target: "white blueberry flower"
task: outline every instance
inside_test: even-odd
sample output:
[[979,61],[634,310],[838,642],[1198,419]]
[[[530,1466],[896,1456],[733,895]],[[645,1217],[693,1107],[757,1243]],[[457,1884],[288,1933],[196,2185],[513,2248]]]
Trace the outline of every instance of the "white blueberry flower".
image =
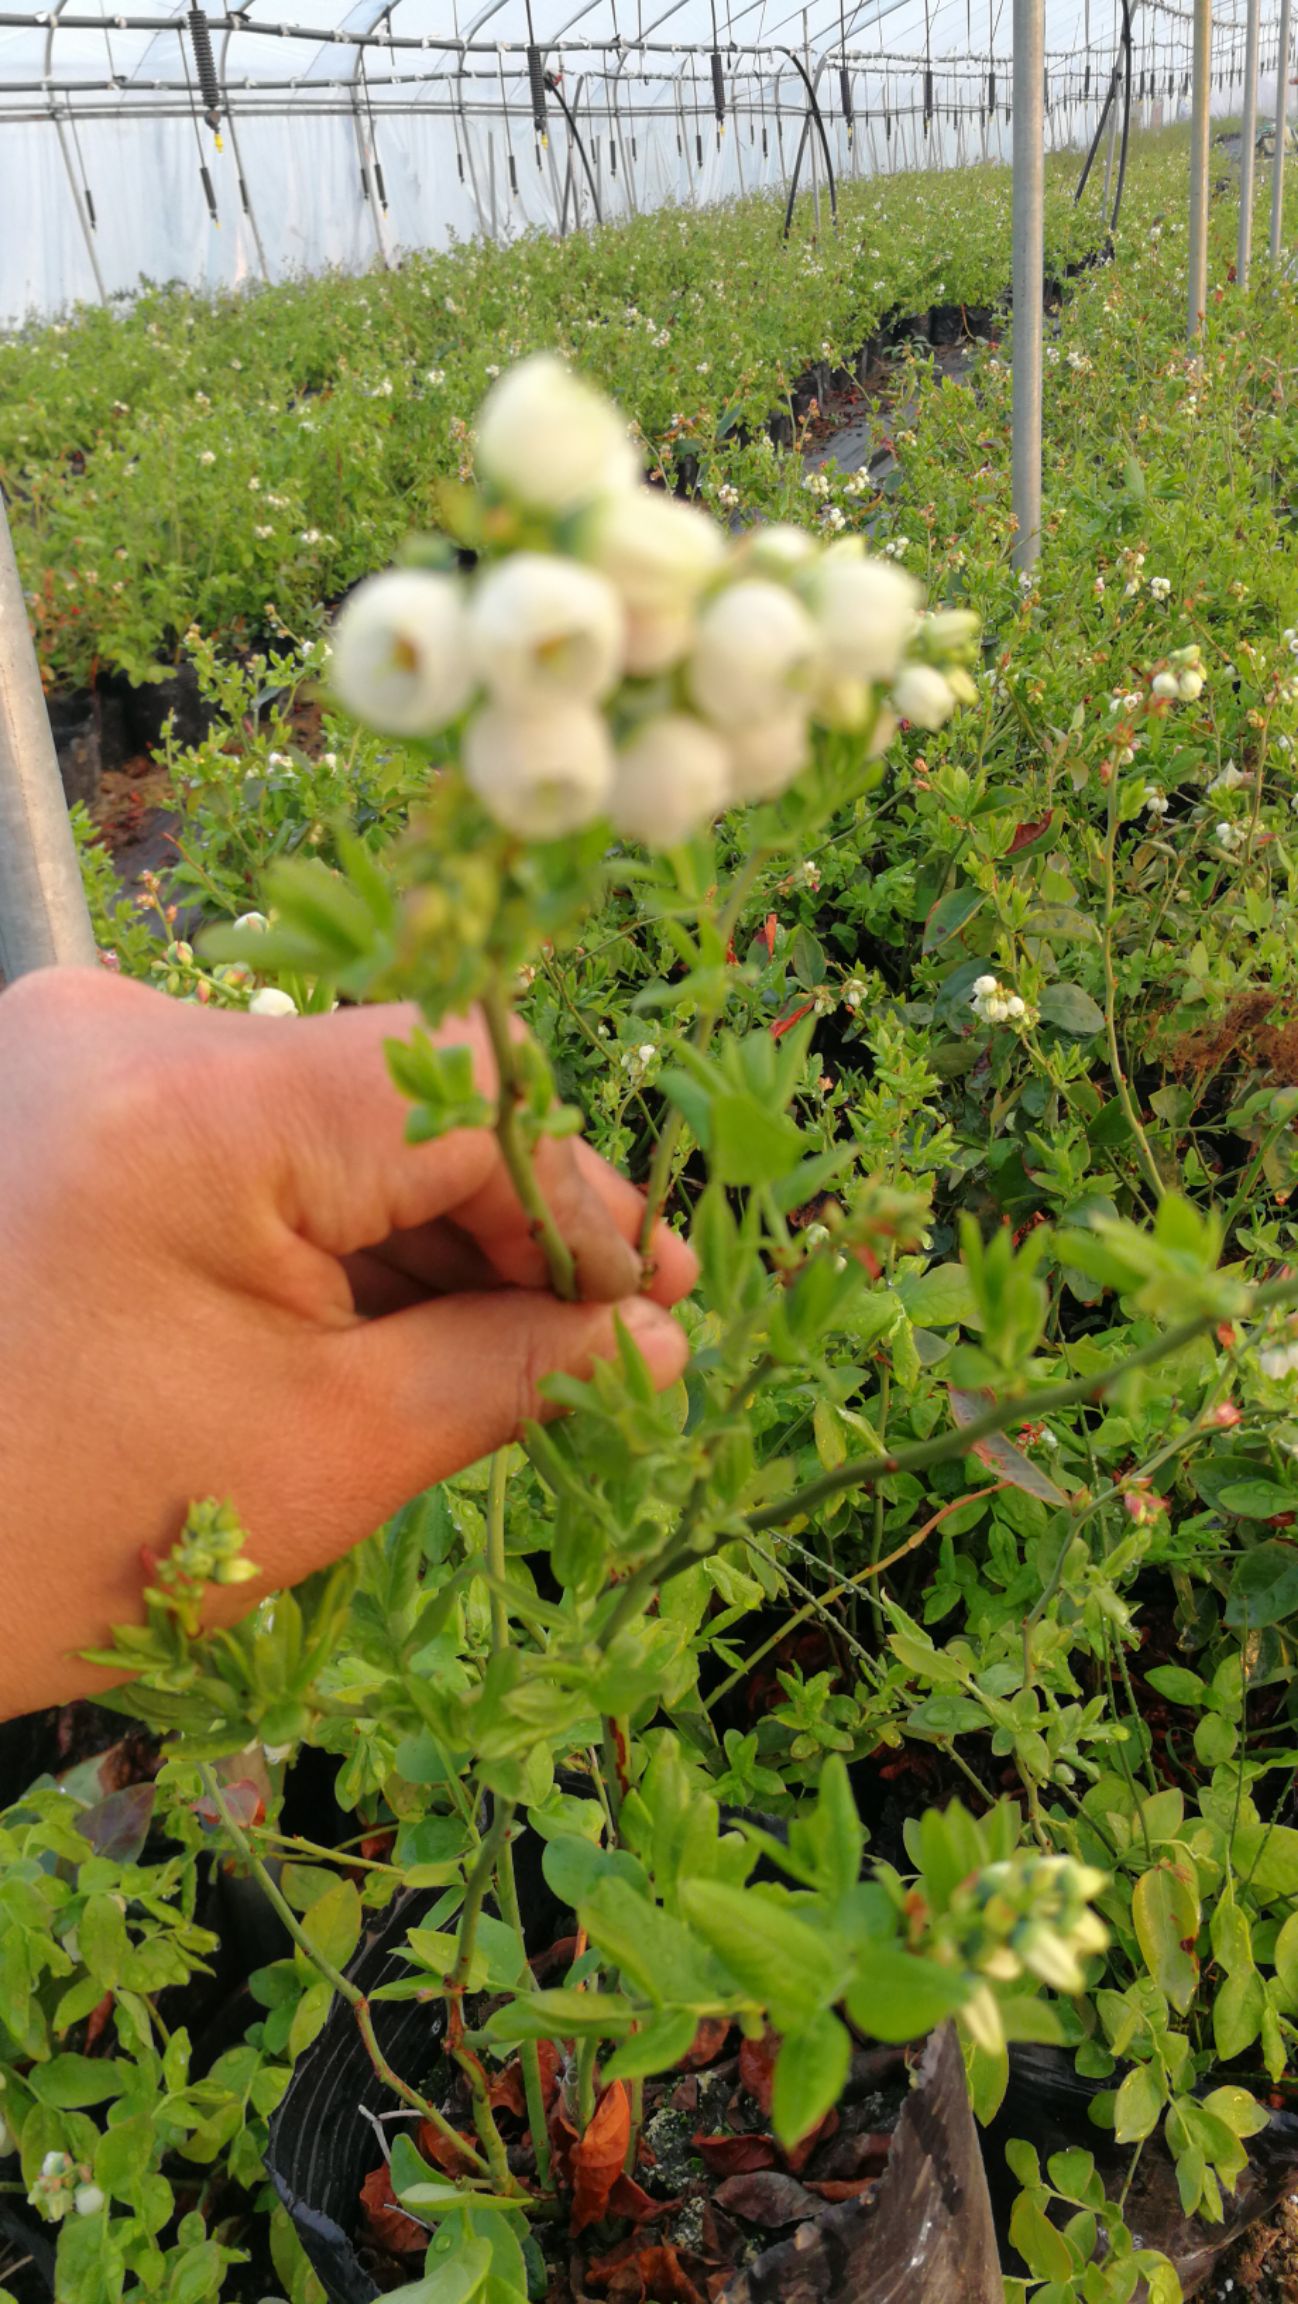
[[582,828],[605,812],[614,785],[615,761],[605,720],[588,704],[562,697],[523,710],[496,703],[487,704],[470,722],[465,739],[463,760],[467,780],[499,825],[523,838],[551,839]]
[[1276,1380],[1281,1380],[1298,1370],[1298,1342],[1287,1345],[1269,1348],[1258,1352],[1258,1364],[1265,1375]]
[[207,449],[200,452],[199,461],[201,465],[210,467],[215,464],[216,458],[214,451]]
[[275,986],[263,986],[253,996],[249,1004],[248,1013],[259,1016],[279,1018],[298,1015],[297,1004],[288,993]]
[[1210,782],[1207,789],[1210,793],[1221,791],[1227,792],[1243,786],[1248,780],[1232,759]]
[[699,619],[696,644],[688,666],[688,681],[695,704],[719,727],[730,730],[786,714],[795,698],[810,691],[819,664],[820,644],[817,629],[808,613],[787,589],[760,578],[743,578],[706,603]]
[[572,560],[523,551],[491,567],[472,597],[467,621],[473,669],[497,701],[519,710],[560,698],[590,704],[607,696],[623,671],[627,620],[615,590],[604,577]]
[[491,389],[478,421],[477,462],[479,473],[498,493],[525,507],[563,515],[634,484],[639,476],[636,455],[619,412],[605,397],[575,376],[552,354],[538,354],[516,366]]
[[1171,580],[1161,576],[1154,576],[1149,579],[1149,589],[1151,596],[1161,602],[1167,600],[1172,590]]
[[913,662],[905,666],[892,691],[892,702],[900,718],[920,728],[931,731],[941,727],[954,711],[957,699],[949,680],[934,667]]
[[743,541],[745,572],[779,580],[789,578],[816,559],[816,543],[805,529],[786,523],[773,523],[753,529]]
[[1154,785],[1147,783],[1143,797],[1143,808],[1149,814],[1156,817],[1163,817],[1168,813],[1170,805],[1169,798]]
[[370,578],[353,593],[341,611],[334,631],[330,681],[336,694],[351,714],[390,735],[416,736],[431,733],[455,719],[469,701],[473,686],[466,616],[460,586],[449,577],[425,571],[393,570]]
[[256,910],[251,910],[238,916],[233,923],[234,928],[265,932],[269,927],[269,920],[265,914]]
[[1151,691],[1154,696],[1161,699],[1176,699],[1179,694],[1178,676],[1171,671],[1163,670],[1154,675],[1151,684]]
[[617,831],[654,849],[672,848],[716,818],[727,805],[731,788],[729,755],[721,738],[693,716],[680,712],[664,714],[641,727],[620,751],[608,814]]
[[589,531],[589,558],[616,589],[626,612],[626,666],[633,675],[655,675],[678,663],[688,651],[693,634],[695,609],[700,595],[725,558],[723,533],[705,513],[656,491],[642,487],[617,496],[600,509]]
[[809,729],[805,713],[795,704],[756,722],[728,731],[730,798],[734,803],[762,801],[779,796],[794,780],[806,765],[809,754]]
[[834,726],[859,727],[866,722],[872,703],[871,686],[892,680],[918,619],[919,591],[913,580],[901,570],[848,544],[828,551],[806,582],[806,596],[815,616],[822,643],[822,669],[816,692],[816,711]]
[[99,2214],[106,2206],[106,2195],[98,2185],[88,2182],[77,2186],[74,2193],[73,2202],[75,2213],[79,2216],[85,2217]]
[[1214,836],[1219,846],[1228,854],[1233,854],[1243,845],[1245,834],[1241,829],[1224,820],[1217,823],[1214,828]]
[[1196,701],[1204,688],[1204,679],[1202,673],[1194,667],[1180,672],[1177,676],[1175,693],[1180,701]]

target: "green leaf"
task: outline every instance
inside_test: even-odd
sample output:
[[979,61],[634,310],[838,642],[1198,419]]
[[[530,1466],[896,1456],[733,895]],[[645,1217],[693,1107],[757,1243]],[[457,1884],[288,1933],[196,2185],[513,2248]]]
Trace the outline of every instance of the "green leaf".
[[41,2102],[58,2109],[82,2109],[116,2098],[123,2093],[133,2076],[129,2067],[113,2060],[66,2052],[57,2055],[44,2064],[37,2064],[26,2076],[27,2085]]
[[1238,1517],[1266,1520],[1298,1509],[1298,1494],[1270,1479],[1259,1477],[1228,1484],[1219,1491],[1218,1501],[1222,1508]]
[[[629,1983],[656,2005],[686,2003],[700,2010],[713,2007],[727,1995],[727,1980],[687,1926],[620,1877],[608,1877],[598,1880],[577,1906],[580,1920],[598,1950],[615,1964]],[[706,1928],[697,1932],[710,1942]]]
[[1291,2011],[1298,2011],[1298,1912],[1286,1918],[1277,1938],[1273,1955],[1277,1978],[1283,1994],[1285,2006]]
[[1242,1630],[1265,1628],[1298,1613],[1298,1550],[1286,1543],[1267,1540],[1251,1548],[1235,1563],[1224,1618],[1230,1628]]
[[1009,2231],[1010,2240],[1037,2279],[1069,2281],[1075,2269],[1072,2252],[1064,2236],[1051,2222],[1042,2195],[1025,2190],[1016,2197],[1011,2213]]
[[1244,1825],[1235,1833],[1231,1859],[1241,1880],[1248,1883],[1259,1897],[1298,1897],[1298,1830],[1280,1825]]
[[1114,2132],[1119,2142],[1139,2142],[1153,2132],[1166,2100],[1166,2081],[1161,2067],[1150,2064],[1132,2066],[1118,2089],[1114,2104]]
[[360,1937],[363,1918],[359,1891],[350,1879],[339,1879],[326,1893],[313,1902],[302,1921],[303,1931],[312,1947],[336,1969],[343,1970],[356,1949]]
[[1260,2132],[1269,2125],[1269,2113],[1247,2090],[1237,2085],[1227,2084],[1210,2091],[1202,2100],[1201,2110],[1221,2122],[1238,2138],[1243,2139]]
[[526,2039],[561,2039],[567,2037],[626,2038],[638,2013],[632,2002],[621,1994],[568,1988],[557,1988],[528,1994],[493,2012],[481,2029],[483,2036],[492,2041],[515,2042]]
[[857,1951],[854,1977],[844,1998],[848,2013],[861,2030],[886,2043],[899,2044],[926,2034],[961,2008],[968,1996],[969,1986],[964,1977],[884,1941],[863,1944]]
[[798,929],[794,937],[790,955],[792,972],[797,983],[806,990],[814,989],[824,981],[826,973],[826,957],[820,942],[810,930],[803,926]]
[[984,892],[968,887],[951,890],[932,907],[925,925],[922,948],[925,955],[933,952],[955,935],[981,910],[987,899]]
[[1180,2014],[1188,2012],[1198,1986],[1198,1963],[1195,1951],[1200,1922],[1199,1900],[1196,1885],[1184,1868],[1164,1863],[1142,1874],[1133,1891],[1132,1910],[1138,1941],[1151,1975]]
[[817,2126],[836,2101],[846,2083],[851,2057],[851,2036],[836,2015],[824,2012],[802,2031],[785,2035],[774,2066],[772,2098],[772,2123],[776,2139],[786,2148],[792,2147]]
[[1214,2042],[1219,2057],[1227,2061],[1243,2053],[1260,2034],[1265,2007],[1265,1992],[1260,1975],[1253,1968],[1241,1968],[1224,1979],[1214,1998],[1212,2012]]
[[1146,1675],[1149,1685],[1170,1701],[1183,1705],[1202,1705],[1205,1693],[1205,1683],[1197,1674],[1178,1666],[1159,1666],[1151,1669]]
[[652,2017],[626,2039],[601,2066],[604,2081],[639,2078],[670,2069],[689,2051],[697,2030],[696,2012],[688,2010],[669,2010]]
[[1074,1036],[1089,1037],[1104,1029],[1105,1021],[1104,1014],[1092,997],[1076,984],[1054,983],[1045,988],[1038,1003],[1041,1019]]
[[981,1326],[967,1272],[960,1263],[951,1262],[931,1267],[923,1273],[906,1275],[897,1282],[895,1291],[913,1324],[936,1329],[962,1324]]
[[478,2238],[465,2239],[457,2234],[454,2255],[434,2265],[430,2251],[429,2267],[420,2280],[389,2292],[386,2304],[470,2304],[483,2295],[493,2266],[493,2252],[489,2241]]
[[776,1182],[807,1150],[807,1141],[797,1124],[783,1113],[765,1108],[752,1096],[723,1091],[713,1099],[711,1111],[711,1173],[728,1186],[754,1186]]
[[844,1951],[791,1910],[759,1890],[740,1889],[718,1880],[688,1879],[679,1884],[680,1905],[692,1928],[710,1945],[736,1980],[783,2033],[807,2029],[815,2017],[838,1999],[850,1970]]

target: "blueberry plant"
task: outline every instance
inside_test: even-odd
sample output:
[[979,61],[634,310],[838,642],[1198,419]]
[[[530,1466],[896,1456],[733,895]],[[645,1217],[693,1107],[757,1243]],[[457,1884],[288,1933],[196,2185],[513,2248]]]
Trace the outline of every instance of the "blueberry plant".
[[[655,1396],[628,1333],[616,1365],[553,1389],[565,1416],[409,1508],[354,1559],[211,1644],[195,1638],[200,1586],[242,1573],[242,1531],[206,1501],[116,1655],[139,1675],[122,1702],[168,1740],[151,1817],[168,1835],[160,1860],[80,1782],[38,1785],[4,1820],[2,2103],[17,2181],[59,2231],[60,2296],[218,2295],[237,2273],[267,2114],[340,1993],[393,2094],[427,2124],[391,2151],[393,2192],[430,2233],[422,2300],[517,2298],[564,2183],[542,2101],[556,2069],[578,2137],[681,2059],[708,2019],[779,2040],[771,2118],[786,2142],[812,2129],[840,2090],[853,2035],[909,2040],[949,2016],[960,2028],[976,2110],[995,2111],[1015,2040],[1066,2046],[1116,2144],[1170,2152],[1185,2211],[1220,2221],[1298,2038],[1298,1829],[1292,1819],[1295,1415],[1293,742],[1298,730],[1291,501],[1298,435],[1283,348],[1293,289],[1268,281],[1237,324],[1224,278],[1195,355],[1174,339],[1167,232],[1149,225],[1077,294],[1050,349],[1048,546],[1031,585],[1007,569],[1006,371],[985,355],[972,393],[907,364],[901,485],[869,497],[782,481],[774,519],[738,537],[639,485],[624,425],[546,362],[504,377],[426,507],[436,534],[358,592],[335,630],[323,741],[303,742],[294,702],[323,664],[315,629],[240,667],[195,644],[224,725],[174,766],[189,816],[179,888],[239,933],[147,943],[95,881],[103,939],[178,995],[281,1012],[403,994],[425,1022],[391,1057],[417,1132],[494,1125],[565,1293],[572,1264],[535,1179],[538,1148],[579,1121],[690,1234],[701,1261],[686,1380]],[[1176,2274],[1133,2237],[1083,2145],[1041,2161],[1015,2145],[1017,2297],[1176,2302]],[[293,1947],[254,1978],[262,2020],[199,2081],[157,1998],[211,1957],[198,1899],[213,1844],[262,1882]],[[430,1895],[399,1990],[440,2003],[458,2094],[386,2063],[347,1967],[366,1920],[404,1883]],[[340,1857],[284,1836],[283,1774],[304,1742],[330,1753],[358,1837]],[[525,1832],[579,1932],[566,1972],[537,1980],[515,1878]],[[503,2146],[491,2080],[517,2055],[532,2156]],[[909,1793],[905,1836],[883,1850],[874,1793],[883,1772]],[[271,2236],[283,2291],[308,2304],[312,2281],[281,2218]],[[489,1021],[495,1067],[474,1065],[453,1020],[475,1003]],[[750,446],[722,467],[736,486],[767,459]]]

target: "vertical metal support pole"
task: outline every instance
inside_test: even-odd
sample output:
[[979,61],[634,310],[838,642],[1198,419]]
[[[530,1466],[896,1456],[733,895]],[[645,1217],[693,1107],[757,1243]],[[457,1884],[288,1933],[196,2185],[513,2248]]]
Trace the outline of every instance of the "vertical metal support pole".
[[[810,146],[811,179],[813,202],[814,228],[817,239],[820,235],[821,221],[819,154],[817,148],[817,136],[813,133],[810,113],[808,109],[807,130]],[[804,52],[803,59],[809,81],[811,77],[811,64],[808,31],[807,10],[803,10]]]
[[227,103],[225,123],[237,172],[244,191],[246,205],[245,210],[264,280],[269,284],[271,275],[252,199],[252,195],[243,166],[242,156],[238,141],[232,107]]
[[1190,169],[1188,316],[1187,335],[1193,343],[1202,331],[1207,295],[1208,221],[1212,28],[1212,0],[1194,0],[1194,31]]
[[1118,91],[1118,72],[1115,66],[1113,92],[1110,110],[1104,189],[1103,212],[1107,223],[1111,213],[1110,197],[1116,149],[1120,103]]
[[373,174],[373,154],[363,125],[358,92],[354,84],[351,90],[351,103],[359,163],[362,175],[366,202],[373,223],[377,252],[384,267],[391,269],[390,259],[385,240]]
[[1236,270],[1237,284],[1247,288],[1251,261],[1254,195],[1260,0],[1248,0],[1247,14],[1240,163],[1240,205]]
[[1012,501],[1016,527],[1011,559],[1018,571],[1032,570],[1040,550],[1042,439],[1044,227],[1044,0],[1013,0],[1012,230],[1013,238],[1012,287]]
[[8,981],[44,965],[94,965],[96,949],[26,613],[26,607],[4,507],[0,498],[0,967]]
[[51,115],[57,133],[60,149],[82,232],[89,260],[101,303],[106,305],[108,301],[105,285],[99,264],[92,229],[84,205],[82,188],[79,184],[67,146],[63,121],[51,105]]
[[1272,265],[1278,264],[1280,258],[1283,215],[1283,187],[1286,143],[1291,34],[1291,0],[1281,0],[1277,69],[1275,141],[1269,250]]

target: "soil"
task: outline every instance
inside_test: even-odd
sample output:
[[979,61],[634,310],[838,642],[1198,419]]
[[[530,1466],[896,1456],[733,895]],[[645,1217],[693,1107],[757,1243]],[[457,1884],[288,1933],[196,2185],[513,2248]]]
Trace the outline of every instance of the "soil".
[[1200,2304],[1264,2304],[1298,2304],[1298,2191],[1287,2196],[1273,2213],[1249,2229],[1223,2259],[1200,2294]]
[[[614,2304],[715,2304],[737,2274],[774,2244],[823,2214],[827,2205],[870,2200],[889,2156],[893,2132],[910,2089],[905,2056],[898,2048],[858,2048],[843,2099],[801,2146],[784,2152],[769,2134],[770,2090],[776,2040],[743,2041],[729,2024],[705,2021],[682,2068],[645,2083],[645,2126],[633,2171],[623,2169],[630,2126],[630,2095],[618,2082],[605,2091],[584,2135],[573,2125],[570,2090],[551,2053],[543,2063],[551,2149],[573,2203],[569,2231],[538,2229],[549,2279],[545,2304],[582,2304],[607,2297]],[[427,2244],[428,2231],[394,2207],[385,2165],[378,2161],[363,2184],[356,2242],[366,2269],[384,2291],[409,2279]],[[517,2059],[492,2079],[492,2099],[514,2172],[525,2182],[536,2181]],[[419,2149],[447,2173],[457,2172],[458,2155],[430,2126],[416,2132]],[[471,2131],[466,2092],[457,2072],[440,2108],[461,2132]]]

